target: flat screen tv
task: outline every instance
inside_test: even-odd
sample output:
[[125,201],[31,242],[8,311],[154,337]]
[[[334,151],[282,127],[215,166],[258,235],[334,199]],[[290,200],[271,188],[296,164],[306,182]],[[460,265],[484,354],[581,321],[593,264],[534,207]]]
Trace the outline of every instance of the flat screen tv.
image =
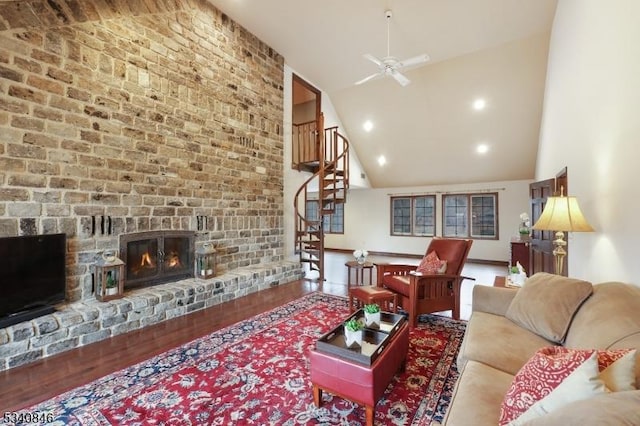
[[10,237],[0,238],[0,328],[37,317],[55,311],[53,305],[65,300],[66,275],[65,270],[66,246],[66,234],[50,234],[44,235]]

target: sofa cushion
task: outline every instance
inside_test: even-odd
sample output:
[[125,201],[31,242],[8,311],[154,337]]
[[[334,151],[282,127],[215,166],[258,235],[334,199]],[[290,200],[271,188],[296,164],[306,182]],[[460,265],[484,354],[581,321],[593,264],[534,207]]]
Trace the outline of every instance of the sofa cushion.
[[[615,349],[620,348],[635,348],[640,350],[640,287],[618,282],[608,282],[593,285],[593,294],[576,313],[565,340],[565,345],[569,347],[582,348]],[[637,356],[636,385],[640,390],[640,356]]]
[[476,311],[472,315],[467,325],[463,342],[458,358],[458,366],[460,367],[469,360],[478,361],[515,376],[519,370],[533,355],[536,351],[543,347],[549,346],[551,342],[523,328],[502,316]]
[[506,317],[525,328],[555,343],[562,343],[575,313],[583,302],[592,294],[592,284],[586,281],[579,280],[546,273],[537,273],[528,279],[521,289],[516,294],[506,313]]
[[635,382],[636,370],[636,365],[637,349],[619,349],[617,350],[599,350],[598,355],[600,371],[600,377],[605,383],[609,391],[615,392],[633,390],[638,389]]
[[456,383],[448,410],[442,425],[496,425],[500,414],[500,404],[511,383],[513,376],[481,363],[470,360],[460,371],[460,375]]
[[609,426],[632,425],[640,425],[640,391],[631,391],[608,393],[585,400],[573,402],[558,410],[524,423],[525,426],[573,425],[588,425]]
[[576,314],[566,337],[566,345],[571,347],[584,348],[596,348],[605,349],[621,339],[640,333],[640,287],[630,285],[617,282],[610,282],[593,285],[593,294],[583,305]]
[[556,346],[541,349],[528,361],[516,375],[501,407],[500,425],[519,425],[530,419],[536,418],[557,410],[574,401],[590,398],[614,390],[629,390],[634,389],[635,350],[627,350],[607,351],[570,349]]

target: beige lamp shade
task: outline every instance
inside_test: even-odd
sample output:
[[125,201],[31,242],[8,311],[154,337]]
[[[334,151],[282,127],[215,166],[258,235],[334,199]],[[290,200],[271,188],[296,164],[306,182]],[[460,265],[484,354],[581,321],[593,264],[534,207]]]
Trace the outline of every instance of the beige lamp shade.
[[555,274],[562,275],[564,271],[564,258],[567,253],[564,247],[568,244],[564,239],[564,232],[592,232],[594,230],[584,217],[580,209],[576,197],[568,197],[562,196],[558,197],[548,197],[543,212],[533,227],[536,230],[556,231],[555,237],[553,254],[555,259]]
[[584,217],[581,211],[576,198],[569,196],[563,196],[559,197],[548,197],[543,212],[532,228],[538,230],[562,231],[569,232],[593,232],[594,230]]

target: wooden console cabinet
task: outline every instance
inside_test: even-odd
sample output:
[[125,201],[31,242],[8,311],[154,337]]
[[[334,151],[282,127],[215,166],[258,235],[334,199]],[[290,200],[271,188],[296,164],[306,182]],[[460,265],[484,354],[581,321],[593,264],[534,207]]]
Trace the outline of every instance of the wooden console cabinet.
[[512,240],[510,244],[510,263],[513,267],[519,262],[523,267],[526,273],[529,274],[531,270],[530,259],[530,241]]

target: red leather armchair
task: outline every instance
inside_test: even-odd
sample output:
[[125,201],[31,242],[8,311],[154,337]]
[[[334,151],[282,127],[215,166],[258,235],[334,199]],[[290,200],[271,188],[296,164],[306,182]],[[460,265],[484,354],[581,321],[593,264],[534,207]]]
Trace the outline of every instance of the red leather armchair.
[[459,319],[460,313],[460,289],[462,281],[467,277],[460,275],[470,250],[473,240],[463,239],[433,238],[425,254],[435,251],[439,258],[447,261],[447,268],[444,274],[424,275],[416,274],[416,265],[390,264],[376,263],[377,275],[377,285],[388,289],[398,294],[398,305],[408,312],[410,326],[414,327],[417,323],[417,317],[421,314],[450,310],[454,319]]

